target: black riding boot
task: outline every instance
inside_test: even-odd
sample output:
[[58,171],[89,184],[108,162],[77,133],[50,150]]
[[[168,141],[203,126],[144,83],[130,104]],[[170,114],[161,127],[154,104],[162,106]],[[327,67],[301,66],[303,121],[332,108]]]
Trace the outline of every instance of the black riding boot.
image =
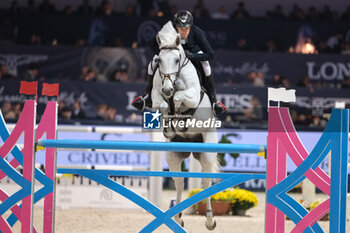
[[147,86],[144,92],[143,96],[139,96],[135,98],[131,104],[133,106],[140,111],[143,111],[145,107],[152,107],[152,103],[151,94],[153,86],[153,75],[148,75],[147,78]]
[[218,116],[226,112],[226,108],[221,102],[217,102],[216,96],[215,85],[214,79],[212,74],[206,77],[205,78],[205,82],[204,80],[205,86],[209,94],[209,98],[213,106],[213,110],[215,115]]

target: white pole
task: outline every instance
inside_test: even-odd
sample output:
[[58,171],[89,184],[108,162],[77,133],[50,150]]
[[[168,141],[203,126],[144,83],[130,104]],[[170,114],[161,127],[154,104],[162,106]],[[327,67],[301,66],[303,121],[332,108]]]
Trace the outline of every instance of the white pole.
[[[314,184],[306,178],[302,183],[302,198],[304,203],[309,206],[311,204],[315,201],[315,196],[316,188]],[[328,174],[330,177],[331,173],[331,151],[330,151],[327,156],[328,158]]]
[[314,202],[315,200],[315,185],[307,178],[303,180],[302,185],[302,189],[303,203],[304,203],[308,206]]
[[[150,184],[149,189],[149,198],[148,198],[150,202],[159,207],[161,207],[162,196],[163,182],[163,178],[161,177],[150,177],[149,180]],[[163,169],[163,153],[165,152],[157,151],[151,151],[150,154],[150,170],[153,171],[162,171]],[[151,136],[151,141],[163,141],[165,140],[163,135],[162,132],[152,132],[150,138]]]

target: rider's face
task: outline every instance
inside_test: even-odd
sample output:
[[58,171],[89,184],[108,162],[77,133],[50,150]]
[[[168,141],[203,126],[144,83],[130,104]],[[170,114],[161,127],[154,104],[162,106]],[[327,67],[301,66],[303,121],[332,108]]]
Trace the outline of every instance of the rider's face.
[[184,27],[176,26],[176,28],[180,35],[182,39],[187,39],[188,36],[190,31],[191,27]]

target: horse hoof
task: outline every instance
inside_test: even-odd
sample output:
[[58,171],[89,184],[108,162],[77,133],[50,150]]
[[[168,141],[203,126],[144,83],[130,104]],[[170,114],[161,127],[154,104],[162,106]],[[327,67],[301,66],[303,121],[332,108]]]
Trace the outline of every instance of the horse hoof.
[[212,225],[208,225],[208,222],[206,222],[206,228],[209,230],[214,230],[216,227],[216,221],[215,219]]
[[181,222],[180,223],[181,227],[184,227],[184,222],[181,218],[180,220]]
[[179,219],[175,219],[178,224],[182,227],[184,227],[184,222],[180,217]]
[[176,136],[175,132],[171,131],[169,132],[165,130],[163,132],[164,137],[170,139],[175,137]]
[[174,129],[173,128],[172,126],[171,129],[165,128],[164,127],[163,134],[165,138],[170,138],[170,139],[175,137],[176,135],[176,133]]

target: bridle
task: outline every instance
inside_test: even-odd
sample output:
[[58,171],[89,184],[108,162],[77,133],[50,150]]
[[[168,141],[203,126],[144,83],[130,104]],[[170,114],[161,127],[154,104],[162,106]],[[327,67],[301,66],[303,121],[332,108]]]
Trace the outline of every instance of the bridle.
[[[164,81],[168,79],[172,84],[174,88],[176,85],[175,83],[178,77],[179,77],[179,73],[181,72],[182,68],[186,66],[188,64],[189,60],[186,56],[182,64],[180,64],[180,62],[182,58],[180,53],[179,61],[178,65],[178,69],[176,72],[170,73],[163,73],[160,68],[160,64],[158,69],[160,76],[162,80],[162,86],[164,83]],[[161,50],[181,50],[176,46],[164,46],[159,49]],[[172,82],[171,77],[173,74],[175,77],[175,78]]]

